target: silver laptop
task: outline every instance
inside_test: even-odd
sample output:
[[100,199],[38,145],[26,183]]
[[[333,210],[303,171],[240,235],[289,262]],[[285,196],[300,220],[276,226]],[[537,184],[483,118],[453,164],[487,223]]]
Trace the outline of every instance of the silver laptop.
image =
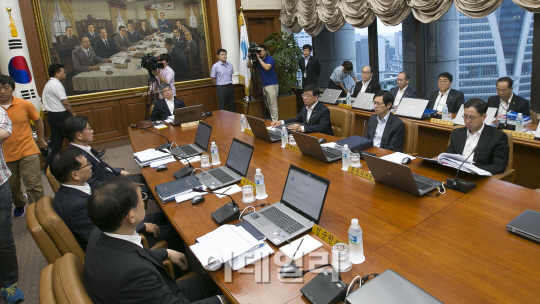
[[203,110],[202,105],[195,105],[189,107],[179,108],[174,110],[174,119],[172,124],[175,125],[179,125],[185,123],[201,120]]
[[202,154],[203,152],[207,150],[210,140],[211,131],[213,127],[203,122],[199,122],[194,144],[185,145],[179,146],[175,148],[171,147],[170,152],[178,158],[180,159],[194,156]]
[[325,162],[330,162],[340,160],[342,157],[342,151],[338,149],[327,147],[320,146],[321,145],[316,137],[302,133],[291,131],[290,133],[292,134],[300,151],[304,154]]
[[506,227],[509,232],[513,234],[517,235],[526,239],[540,244],[540,213],[529,209],[527,209],[509,223],[508,223]]
[[281,133],[280,131],[272,130],[268,130],[263,120],[261,119],[246,115],[247,120],[252,131],[255,136],[270,142],[277,142],[281,140]]
[[337,104],[337,100],[339,97],[342,91],[343,90],[331,89],[325,89],[324,93],[321,96],[318,100],[325,103],[333,104]]
[[[485,122],[486,124],[491,125],[492,121],[496,114],[498,109],[493,107],[489,107],[486,113],[486,117]],[[463,117],[464,113],[464,105],[461,105],[460,109],[456,115],[454,120],[454,124],[465,125]]]
[[252,156],[254,147],[235,138],[233,138],[225,166],[214,168],[208,171],[197,174],[196,177],[207,187],[212,190],[218,189],[239,182],[247,173]]
[[348,295],[346,299],[347,303],[354,304],[367,303],[390,304],[429,304],[442,303],[434,297],[426,292],[422,289],[399,274],[391,269],[388,269]]
[[413,174],[409,166],[392,162],[376,157],[365,154],[363,156],[375,181],[383,183],[406,192],[413,194],[417,196],[421,196],[437,188],[442,183],[435,180],[421,175]]
[[243,218],[250,223],[275,245],[281,244],[311,229],[314,223],[318,224],[320,219],[328,190],[330,181],[291,164],[289,170],[280,202],[276,203],[254,212],[248,214]]
[[398,116],[408,117],[412,118],[421,119],[429,101],[430,100],[411,98],[402,98],[395,113]]
[[371,93],[358,93],[358,94],[353,104],[352,103],[352,108],[354,108],[364,110],[373,111],[374,107],[373,103],[373,99],[375,94]]
[[535,138],[540,138],[540,123],[537,127],[535,134]]

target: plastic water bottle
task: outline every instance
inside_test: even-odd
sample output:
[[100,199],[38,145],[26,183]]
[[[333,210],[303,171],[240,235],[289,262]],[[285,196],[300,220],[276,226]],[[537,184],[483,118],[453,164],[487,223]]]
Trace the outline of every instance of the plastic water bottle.
[[519,132],[523,132],[523,118],[522,113],[519,113],[515,121],[516,123],[516,131]]
[[358,264],[362,263],[365,259],[363,251],[363,235],[362,230],[358,223],[358,219],[351,219],[351,225],[348,232],[349,243],[350,253],[350,259],[353,264]]
[[241,114],[240,120],[241,126],[241,131],[243,132],[244,130],[247,126],[246,118],[244,114]]
[[351,96],[350,89],[347,90],[346,101],[346,105],[351,105]]
[[351,152],[347,144],[344,144],[344,147],[342,151],[342,169],[343,171],[347,171],[350,164],[350,160]]
[[288,134],[287,130],[285,126],[283,126],[281,130],[281,147],[284,148],[288,142]]
[[445,120],[450,120],[448,111],[448,107],[447,104],[445,104],[443,105],[442,114],[442,119]]
[[215,165],[220,164],[219,154],[218,152],[218,148],[215,142],[211,142],[211,148],[210,146],[211,151],[212,165]]
[[257,167],[255,176],[256,194],[256,198],[259,199],[264,199],[268,197],[268,195],[266,194],[264,178],[263,174],[261,173],[261,169]]

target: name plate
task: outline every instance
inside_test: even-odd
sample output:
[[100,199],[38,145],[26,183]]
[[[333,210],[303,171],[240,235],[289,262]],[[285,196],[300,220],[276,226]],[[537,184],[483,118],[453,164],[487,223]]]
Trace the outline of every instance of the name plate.
[[434,123],[446,125],[453,126],[453,121],[448,120],[444,120],[435,118],[431,118],[431,122]]
[[525,139],[529,139],[534,140],[534,134],[530,133],[523,132],[519,132],[511,130],[502,130],[506,133],[510,134],[514,137],[522,138]]
[[337,243],[341,243],[348,244],[348,242],[345,242],[335,236],[331,233],[327,231],[323,228],[320,226],[316,224],[314,224],[312,229],[312,233],[313,233],[323,241],[328,244],[332,246],[333,246]]
[[243,176],[240,182],[243,186],[250,185],[253,187],[253,193],[255,197],[256,195],[256,190],[255,190],[256,188],[255,183],[251,182],[251,181],[244,177]]
[[343,103],[339,103],[338,106],[343,108],[352,109],[352,105],[348,105]]
[[349,166],[348,170],[346,171],[348,172],[371,181],[375,181],[371,173],[362,169]]
[[185,128],[198,126],[199,125],[199,121],[194,121],[196,122],[190,122],[181,124],[181,128]]
[[249,135],[254,136],[254,135],[251,129],[247,128],[244,129],[244,133],[245,133]]
[[292,145],[288,143],[287,143],[285,147],[285,149],[287,149],[294,152],[301,154],[301,152],[297,145]]

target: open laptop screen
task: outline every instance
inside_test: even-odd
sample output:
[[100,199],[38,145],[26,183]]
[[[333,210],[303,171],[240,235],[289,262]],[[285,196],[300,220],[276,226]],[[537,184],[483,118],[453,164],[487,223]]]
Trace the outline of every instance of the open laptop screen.
[[229,151],[226,166],[233,170],[241,176],[245,176],[247,172],[250,162],[254,148],[250,145],[243,142],[235,138],[234,137]]
[[285,204],[292,209],[318,224],[320,217],[328,190],[330,181],[307,171],[292,165],[291,165],[282,195],[281,202]]
[[207,150],[210,137],[211,133],[212,127],[202,122],[199,122],[199,125],[197,131],[195,140],[195,144],[205,151]]

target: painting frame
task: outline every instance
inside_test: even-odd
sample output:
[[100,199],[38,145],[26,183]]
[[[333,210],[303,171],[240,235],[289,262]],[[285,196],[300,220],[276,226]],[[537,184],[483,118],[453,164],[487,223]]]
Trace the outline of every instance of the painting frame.
[[[55,1],[53,0],[31,0],[32,8],[37,31],[40,50],[43,61],[43,67],[48,80],[49,76],[47,71],[52,61],[52,57],[49,50],[49,44],[47,38],[40,2],[47,1]],[[93,100],[97,99],[123,96],[131,94],[147,92],[148,86],[141,86],[139,87],[111,90],[75,95],[68,95],[68,100],[72,102]],[[199,0],[202,10],[202,19],[204,23],[204,36],[206,52],[206,58],[200,58],[202,63],[203,60],[207,61],[208,71],[208,75],[213,64],[212,59],[211,44],[212,42],[210,37],[208,9],[208,0]],[[179,82],[175,82],[176,90],[192,86],[213,84],[210,77]],[[87,0],[90,1],[100,1],[98,0]]]

